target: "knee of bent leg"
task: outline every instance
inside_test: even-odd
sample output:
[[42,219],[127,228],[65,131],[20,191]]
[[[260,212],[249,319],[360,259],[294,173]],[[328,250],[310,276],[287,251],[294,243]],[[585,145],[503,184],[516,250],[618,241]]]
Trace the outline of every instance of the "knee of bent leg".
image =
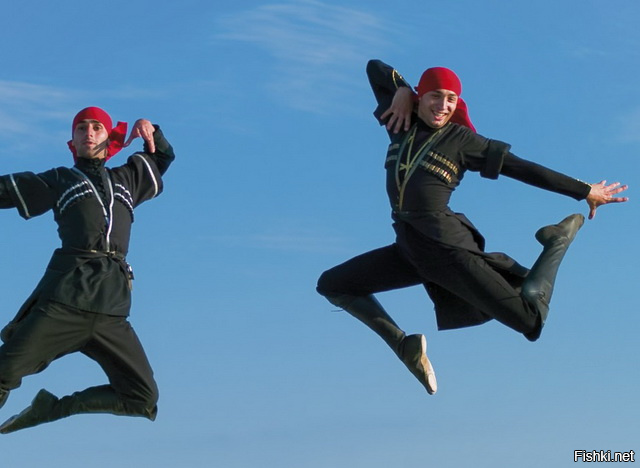
[[322,273],[318,280],[316,289],[318,293],[326,297],[327,296],[343,294],[348,293],[343,280],[338,269],[334,267]]
[[157,385],[154,385],[144,402],[144,405],[149,414],[153,413],[153,418],[149,419],[155,419],[155,415],[157,412],[157,405],[159,398],[159,391]]
[[329,270],[321,275],[318,281],[318,284],[316,289],[318,293],[325,297],[331,304],[344,309],[354,298],[354,296],[349,294],[345,294],[337,284],[332,277],[331,270]]
[[143,392],[138,392],[134,397],[133,395],[121,396],[124,401],[125,409],[126,407],[128,414],[141,416],[151,420],[155,420],[157,413],[157,403],[159,399],[159,392],[156,384],[154,382]]
[[158,393],[156,392],[148,398],[142,401],[138,400],[134,402],[135,401],[129,401],[127,405],[132,413],[146,418],[152,421],[156,419],[158,409],[157,404],[159,397]]
[[331,270],[326,270],[328,271],[323,272],[319,278],[317,282],[316,291],[320,294],[324,296],[330,295],[332,291],[333,279],[332,280]]

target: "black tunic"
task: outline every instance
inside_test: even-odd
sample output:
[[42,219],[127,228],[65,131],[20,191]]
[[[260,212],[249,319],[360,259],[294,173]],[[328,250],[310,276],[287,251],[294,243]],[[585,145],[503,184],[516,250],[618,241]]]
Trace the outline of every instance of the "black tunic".
[[[481,257],[516,289],[529,271],[504,253],[485,253],[485,239],[463,214],[452,212],[448,205],[452,193],[462,180],[467,170],[479,172],[482,177],[496,179],[501,174],[535,186],[580,200],[586,198],[590,190],[588,184],[513,155],[508,144],[481,136],[466,127],[451,122],[439,131],[428,126],[414,114],[410,130],[389,134],[391,140],[386,157],[387,191],[391,205],[397,244],[401,252],[416,265],[425,262],[422,238],[439,245],[444,256],[452,256],[456,249],[465,250]],[[455,295],[455,291],[446,290],[431,282],[424,283],[435,305],[439,328],[446,329],[479,324],[491,317]],[[410,86],[396,70],[380,61],[372,59],[367,66],[367,74],[379,105],[374,113],[381,125],[380,115],[389,107],[398,86]],[[431,261],[438,261],[434,256],[431,246],[428,250]]]
[[[28,219],[52,210],[61,242],[61,248],[55,250],[43,277],[10,325],[19,321],[37,301],[53,301],[88,312],[118,316],[128,316],[130,308],[132,272],[125,259],[128,249],[135,208],[141,203],[159,195],[163,189],[162,176],[175,157],[171,146],[157,126],[154,135],[156,152],[150,154],[145,143],[145,151],[130,156],[124,165],[112,169],[104,167],[104,161],[79,158],[74,168],[60,167],[37,174],[30,172],[17,173],[0,177],[0,208],[16,207],[23,218]],[[12,327],[3,331],[3,340]]]

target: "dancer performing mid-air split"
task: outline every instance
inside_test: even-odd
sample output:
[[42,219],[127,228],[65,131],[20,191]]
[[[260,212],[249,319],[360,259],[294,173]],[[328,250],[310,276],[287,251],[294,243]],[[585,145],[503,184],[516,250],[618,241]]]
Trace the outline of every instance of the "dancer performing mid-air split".
[[396,239],[393,244],[360,255],[324,272],[318,280],[317,290],[333,304],[343,309],[365,324],[383,339],[431,395],[437,392],[437,383],[434,371],[426,353],[426,337],[421,334],[406,335],[375,298],[376,293],[422,284],[435,304],[438,329],[451,329],[480,324],[494,318],[532,341],[538,340],[546,320],[558,268],[568,248],[585,220],[581,214],[570,215],[558,223],[541,228],[535,236],[542,246],[542,252],[530,271],[503,253],[484,252],[484,238],[464,215],[452,212],[448,205],[452,193],[468,170],[478,172],[484,178],[495,179],[503,175],[540,188],[588,202],[590,220],[600,205],[627,201],[627,197],[616,197],[628,187],[607,183],[588,184],[518,157],[510,152],[510,145],[478,135],[470,120],[465,102],[461,99],[462,83],[453,71],[440,67],[427,69],[422,75],[414,95],[409,85],[395,69],[375,59],[368,63],[367,72],[378,106],[374,114],[381,125],[385,125],[391,141],[385,158],[386,187],[391,205]]
[[[107,413],[156,419],[158,391],[151,367],[142,346],[128,320],[131,301],[132,270],[126,260],[135,207],[159,195],[163,188],[162,177],[175,157],[172,148],[157,125],[143,119],[137,120],[126,142],[127,124],[122,122],[113,128],[111,117],[99,107],[88,107],[79,112],[72,122],[72,138],[68,145],[75,159],[74,167],[60,167],[40,173],[24,172],[0,177],[0,208],[16,208],[23,218],[28,219],[52,210],[62,245],[55,250],[43,277],[14,319],[2,330],[1,337],[4,343],[0,348],[0,408],[4,405],[11,391],[20,386],[24,376],[40,372],[54,360],[70,353],[81,352],[98,363],[108,377],[108,384],[93,387],[59,398],[44,389],[37,394],[29,407],[0,425],[0,433],[8,433],[80,413]],[[114,168],[104,167],[107,160],[137,137],[144,138],[144,150],[129,157],[125,164]]]

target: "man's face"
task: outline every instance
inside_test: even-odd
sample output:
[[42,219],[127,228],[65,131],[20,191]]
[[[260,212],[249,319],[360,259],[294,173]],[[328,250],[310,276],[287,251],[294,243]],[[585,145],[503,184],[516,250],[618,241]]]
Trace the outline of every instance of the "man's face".
[[451,118],[456,108],[458,99],[458,95],[452,91],[443,89],[439,89],[425,93],[420,97],[418,107],[418,116],[429,126],[433,128],[442,128]]
[[106,158],[107,154],[108,133],[103,124],[95,120],[83,120],[78,123],[75,128],[73,134],[72,143],[75,148],[78,157],[91,159],[96,158],[101,159]]

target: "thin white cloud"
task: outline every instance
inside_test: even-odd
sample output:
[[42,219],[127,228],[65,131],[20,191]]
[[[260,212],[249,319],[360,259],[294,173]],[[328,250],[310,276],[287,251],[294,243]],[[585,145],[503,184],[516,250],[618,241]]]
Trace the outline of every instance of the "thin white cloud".
[[607,54],[604,50],[583,45],[573,44],[567,44],[565,45],[568,55],[578,59],[600,59],[607,56]]
[[[166,94],[166,91],[146,88],[122,87],[123,88],[101,90],[98,97],[95,91],[75,90],[24,82],[0,80],[0,148],[2,152],[17,158],[27,157],[26,153],[37,151],[44,155],[42,148],[58,147],[66,147],[64,143],[69,135],[71,115],[85,105],[91,105],[97,98],[128,102],[134,99],[155,99]],[[87,103],[89,97],[91,102]]]
[[[23,82],[5,81],[0,81],[0,133],[17,134],[33,132],[33,125],[48,121],[52,121],[68,123],[70,112],[77,110],[90,95],[92,100],[97,99],[94,90],[90,93],[82,90],[72,90]],[[99,98],[123,101],[134,99],[156,99],[165,95],[167,91],[154,89],[146,87],[140,88],[127,86],[121,88],[101,91]]]
[[623,142],[640,142],[640,107],[630,112],[623,117],[620,122],[619,129],[619,136]]
[[45,121],[55,120],[62,117],[63,113],[60,111],[60,107],[68,103],[71,97],[67,91],[52,87],[20,82],[6,81],[0,81],[0,134],[7,135],[19,135],[36,133],[41,124]]
[[222,17],[218,23],[217,40],[244,42],[263,50],[274,62],[274,66],[266,69],[269,74],[267,88],[294,108],[319,112],[330,111],[329,106],[333,106],[352,91],[361,87],[362,82],[352,83],[353,77],[359,71],[364,77],[364,65],[374,51],[380,51],[391,29],[377,16],[367,11],[334,5],[315,0],[304,0],[260,6],[256,9]]
[[46,159],[48,152],[42,149],[56,147],[60,144],[61,129],[66,127],[68,116],[67,110],[74,97],[74,93],[60,88],[24,82],[12,81],[0,81],[0,150],[5,157],[20,159],[31,157],[35,152]]
[[258,249],[292,252],[323,253],[333,253],[345,251],[347,248],[345,239],[336,236],[328,235],[322,235],[317,232],[300,230],[296,231],[288,231],[247,234],[210,236],[206,236],[207,241],[214,241],[233,246],[241,245],[246,248],[247,247]]
[[4,104],[9,103],[22,103],[40,104],[44,100],[54,99],[59,100],[66,97],[66,93],[56,88],[22,82],[6,81],[0,81],[0,102]]
[[276,234],[278,235],[256,235],[251,237],[255,245],[271,250],[317,252],[330,252],[340,250],[341,239],[329,237],[323,237],[315,235]]

